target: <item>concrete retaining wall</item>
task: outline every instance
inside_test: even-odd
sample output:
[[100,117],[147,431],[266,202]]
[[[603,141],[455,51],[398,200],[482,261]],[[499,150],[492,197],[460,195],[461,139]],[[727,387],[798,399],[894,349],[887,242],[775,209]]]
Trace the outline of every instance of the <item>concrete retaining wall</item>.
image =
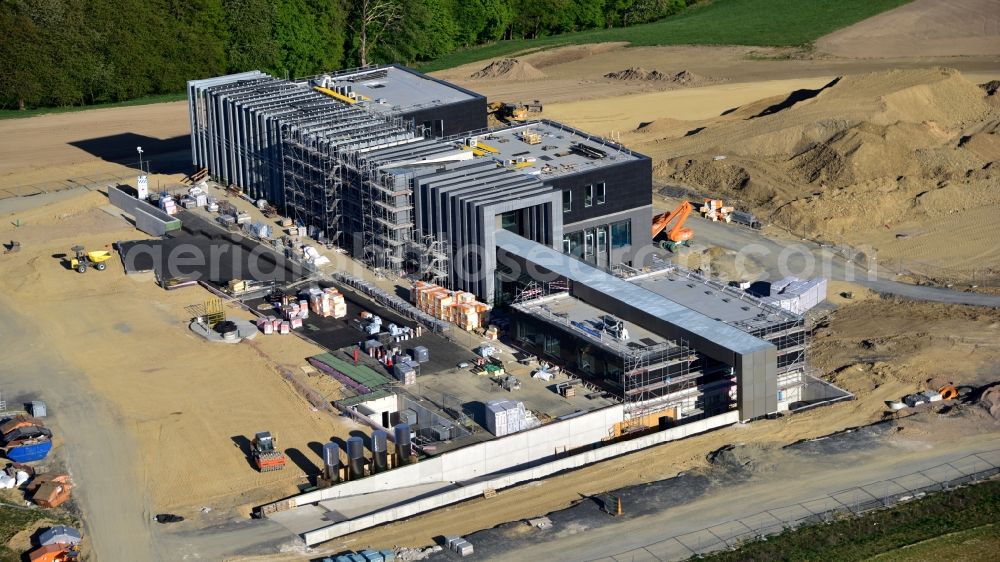
[[140,200],[116,186],[108,186],[109,201],[115,206],[131,216],[135,219],[136,228],[148,234],[155,236],[162,236],[167,232],[179,229],[182,222],[145,201]]
[[[738,411],[727,413],[693,422],[674,428],[635,439],[617,443],[569,456],[519,471],[505,474],[496,478],[467,484],[460,488],[377,512],[308,532],[302,535],[306,543],[311,546],[345,535],[382,524],[406,518],[417,514],[481,495],[488,489],[499,490],[520,483],[540,479],[562,471],[577,468],[655,445],[679,439],[735,423],[740,420]],[[296,506],[311,502],[300,501],[303,497],[318,494],[314,492],[296,498]],[[384,474],[395,474],[397,470]]]
[[418,463],[295,497],[296,505],[304,505],[324,500],[436,482],[455,482],[468,480],[496,472],[524,465],[536,464],[578,448],[598,444],[609,435],[615,424],[623,421],[623,406],[616,405],[565,420],[554,422],[541,427],[458,449]]

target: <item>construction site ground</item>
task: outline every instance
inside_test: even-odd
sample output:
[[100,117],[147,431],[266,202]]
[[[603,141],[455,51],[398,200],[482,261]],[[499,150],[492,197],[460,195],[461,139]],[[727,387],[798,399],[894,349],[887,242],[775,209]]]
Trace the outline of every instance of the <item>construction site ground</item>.
[[[20,227],[5,218],[2,237],[20,240],[23,251],[2,257],[0,302],[6,367],[1,381],[5,399],[12,402],[35,396],[47,400],[57,447],[80,486],[75,490],[89,519],[97,517],[102,523],[91,527],[93,540],[107,550],[96,551],[112,559],[126,559],[149,550],[149,515],[169,511],[189,518],[183,525],[203,525],[249,515],[250,507],[294,493],[319,469],[318,444],[358,428],[352,421],[314,410],[283,377],[280,371],[296,372],[307,357],[323,350],[297,337],[261,338],[235,346],[216,345],[199,338],[186,328],[191,316],[184,307],[203,302],[212,295],[198,286],[167,292],[155,285],[151,274],[126,276],[117,262],[104,271],[91,270],[81,276],[64,265],[70,247],[79,243],[90,249],[110,247],[114,241],[140,236],[125,219],[105,209],[108,200],[101,192],[87,191],[62,201],[18,214]],[[259,474],[248,461],[248,438],[258,431],[271,430],[290,459],[284,471]],[[247,311],[228,308],[227,315],[250,319]]]
[[[75,491],[98,560],[256,557],[293,560],[319,553],[296,551],[284,528],[269,522],[244,520],[248,507],[295,492],[320,462],[311,445],[359,428],[347,421],[313,410],[282,377],[281,370],[299,372],[305,358],[323,349],[295,337],[265,337],[237,346],[210,345],[187,331],[185,306],[204,301],[209,294],[198,287],[167,292],[153,285],[152,275],[126,276],[117,267],[80,275],[66,269],[59,257],[77,243],[94,250],[142,236],[107,207],[105,195],[78,186],[135,175],[135,146],[142,145],[153,172],[151,186],[171,186],[191,170],[185,102],[49,115],[0,123],[0,241],[20,240],[22,252],[0,256],[0,332],[5,350],[0,389],[8,403],[37,395],[49,402],[57,452],[80,485]],[[700,514],[689,526],[725,519],[736,501],[754,502],[773,494],[786,503],[810,499],[853,478],[843,467],[884,475],[983,447],[997,435],[996,422],[969,412],[945,416],[927,412],[901,422],[902,431],[875,432],[864,448],[817,454],[782,446],[881,420],[887,401],[943,381],[980,386],[1000,380],[1000,317],[994,309],[880,298],[875,292],[899,286],[834,280],[830,300],[840,307],[821,323],[810,358],[819,370],[858,399],[786,417],[735,426],[655,448],[365,532],[323,546],[322,553],[366,546],[427,545],[440,535],[465,534],[580,504],[588,510],[594,494],[692,473],[683,484],[661,484],[653,496],[679,505],[669,513],[674,521]],[[562,48],[522,56],[546,76],[529,80],[468,78],[490,61],[435,74],[502,101],[542,100],[546,117],[614,138],[653,156],[659,181],[682,183],[681,159],[689,149],[696,159],[739,149],[731,144],[700,143],[699,133],[678,141],[700,125],[753,139],[761,119],[717,120],[734,107],[760,112],[789,98],[794,90],[819,89],[837,77],[900,69],[956,68],[958,76],[874,75],[861,82],[868,100],[905,90],[891,99],[898,111],[927,99],[942,87],[967,94],[971,85],[1000,78],[1000,54],[966,43],[961,52],[934,49],[884,57],[876,47],[848,54],[820,42],[816,51],[736,47],[627,48],[618,44]],[[996,237],[988,220],[993,204],[969,202],[918,232],[903,219],[870,239],[903,258],[964,267],[976,259],[995,260]],[[613,544],[626,530],[664,526],[645,515],[602,527],[601,535],[586,527],[599,515],[566,515],[552,532],[570,543],[526,540],[524,554],[550,556],[563,545],[599,541],[609,553],[626,552]],[[265,429],[275,432],[282,449],[297,449],[284,472],[257,474],[234,438]],[[735,442],[768,452],[754,462],[774,469],[731,474],[709,466],[708,453]],[[703,86],[603,78],[633,65],[668,73],[686,70],[708,79]],[[398,281],[372,275],[342,253],[323,249],[337,267],[394,293]],[[694,225],[703,250],[744,243],[721,225]],[[897,45],[918,44],[926,34],[919,17],[878,24],[895,32]],[[902,283],[916,300],[932,295],[955,302],[978,302],[970,294]],[[981,11],[949,23],[955,35],[979,29],[992,14]],[[167,510],[189,518],[175,527],[157,526],[149,517]],[[338,391],[328,377],[302,376],[331,399]],[[829,96],[835,103],[816,115],[819,120],[835,117],[852,99]],[[784,232],[764,230],[778,251],[795,238]],[[967,148],[991,156],[988,132]],[[918,0],[907,9],[933,15],[934,2]],[[500,530],[513,536],[541,534],[524,525]],[[494,535],[483,534],[483,552],[514,559],[492,549]],[[728,478],[753,484],[729,488],[714,484]],[[460,335],[460,347],[477,346],[476,337]],[[778,264],[761,259],[758,268],[772,273]],[[788,207],[808,217],[811,207],[800,203]],[[864,201],[864,193],[850,190],[843,197]],[[941,138],[949,141],[962,127],[952,126]],[[261,217],[248,201],[238,205]]]

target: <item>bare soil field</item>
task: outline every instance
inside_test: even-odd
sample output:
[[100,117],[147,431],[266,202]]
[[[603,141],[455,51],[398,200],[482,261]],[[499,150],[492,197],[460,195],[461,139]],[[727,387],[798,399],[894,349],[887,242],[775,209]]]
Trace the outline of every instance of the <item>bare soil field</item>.
[[807,88],[745,104],[712,119],[684,121],[673,119],[649,122],[623,137],[624,142],[654,157],[656,174],[666,181],[696,186],[751,206],[770,220],[804,236],[859,246],[874,246],[882,259],[922,260],[943,268],[1000,267],[1000,253],[991,241],[1000,236],[995,224],[985,219],[984,210],[1000,204],[996,189],[996,162],[1000,161],[1000,143],[996,143],[1000,111],[983,89],[952,69],[928,69],[849,75],[816,88]]
[[[358,428],[351,421],[314,410],[279,374],[278,368],[297,370],[306,357],[322,350],[296,337],[263,338],[237,345],[212,344],[189,332],[186,306],[204,302],[211,294],[198,287],[167,292],[155,285],[150,275],[125,276],[117,260],[104,272],[92,270],[82,275],[66,268],[59,257],[77,243],[91,249],[109,247],[115,241],[143,237],[124,220],[104,210],[108,199],[99,192],[89,192],[17,215],[23,226],[16,227],[7,219],[0,227],[0,238],[20,240],[23,250],[0,258],[0,302],[26,312],[40,323],[34,338],[42,350],[61,355],[86,376],[85,385],[109,401],[124,430],[138,443],[135,460],[141,471],[137,482],[121,482],[122,487],[145,489],[151,509],[197,517],[201,507],[211,507],[215,512],[248,514],[250,506],[292,494],[321,463],[316,444]],[[273,431],[282,450],[290,451],[288,465],[284,471],[261,474],[249,465],[241,439],[263,430]],[[250,313],[232,308],[228,315],[249,318]],[[74,458],[71,462],[88,462],[88,458]]]
[[[108,173],[131,176],[130,168],[137,168],[138,155],[135,147],[142,146],[145,158],[152,161],[153,172],[175,173],[188,170],[175,169],[177,161],[164,161],[163,155],[181,150],[189,151],[190,133],[186,102],[172,102],[158,104],[90,110],[0,121],[0,162],[0,190],[70,178]],[[189,155],[185,161],[190,168]]]
[[815,47],[821,52],[841,57],[861,58],[984,55],[1000,55],[1000,5],[994,0],[917,0],[892,10],[888,11],[820,38]]

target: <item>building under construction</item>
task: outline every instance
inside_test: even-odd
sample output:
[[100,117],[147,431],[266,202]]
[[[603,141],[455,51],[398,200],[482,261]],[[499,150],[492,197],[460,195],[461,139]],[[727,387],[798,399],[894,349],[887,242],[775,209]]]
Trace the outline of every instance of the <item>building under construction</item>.
[[[617,144],[548,120],[485,131],[486,106],[482,96],[393,65],[324,75],[301,81],[281,80],[256,72],[189,82],[194,162],[217,179],[274,203],[316,239],[340,246],[372,267],[466,291],[489,303],[512,303],[517,316],[512,337],[518,345],[547,357],[624,400],[629,420],[664,412],[663,417],[678,420],[738,409],[741,420],[774,414],[800,398],[806,338],[802,318],[733,289],[675,268],[638,275],[637,250],[650,245],[652,160]],[[635,273],[628,280],[610,273],[613,269]]]
[[625,267],[619,276],[600,270],[571,257],[508,232],[497,232],[504,282],[520,287],[512,304],[513,318],[510,337],[522,347],[623,399],[627,422],[649,426],[653,415],[662,423],[673,423],[738,410],[740,419],[747,420],[774,414],[811,397],[803,389],[807,379],[805,356],[807,334],[803,317],[770,305],[742,291],[665,263],[644,272]]
[[474,293],[487,302],[497,299],[494,230],[498,226],[549,246],[558,247],[606,269],[617,263],[632,263],[632,232],[647,231],[651,216],[651,159],[621,146],[548,120],[486,132],[486,103],[482,96],[398,66],[384,66],[327,74],[300,81],[279,80],[258,71],[189,82],[193,162],[216,180],[274,204],[317,240],[342,247],[370,266],[397,274],[408,274]]

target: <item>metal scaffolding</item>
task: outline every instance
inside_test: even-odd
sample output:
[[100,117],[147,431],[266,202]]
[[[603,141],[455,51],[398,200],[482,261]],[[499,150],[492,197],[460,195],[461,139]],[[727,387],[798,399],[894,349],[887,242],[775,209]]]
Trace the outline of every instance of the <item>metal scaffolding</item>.
[[641,425],[643,416],[668,408],[679,400],[662,400],[663,397],[676,394],[696,387],[698,379],[705,375],[700,369],[692,369],[692,365],[698,358],[696,352],[688,346],[686,341],[681,340],[645,347],[639,344],[629,344],[628,349],[622,356],[622,369],[621,376],[622,398],[625,409],[625,422],[623,427],[626,432],[634,425]]

